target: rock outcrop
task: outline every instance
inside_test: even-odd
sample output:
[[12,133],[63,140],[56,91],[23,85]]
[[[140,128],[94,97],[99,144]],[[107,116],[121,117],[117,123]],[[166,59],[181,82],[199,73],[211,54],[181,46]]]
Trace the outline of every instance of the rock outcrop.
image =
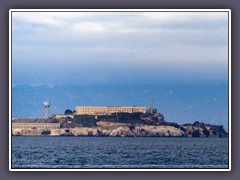
[[64,136],[101,136],[124,137],[226,137],[229,135],[219,126],[207,125],[185,124],[178,128],[173,126],[161,126],[141,125],[129,126],[125,125],[121,126],[103,127],[81,127],[69,128],[51,129],[49,134],[43,134],[43,130],[29,129],[13,129],[12,134],[15,135],[29,136],[33,135]]
[[101,115],[97,116],[89,115],[75,115],[74,118],[65,118],[33,119],[17,119],[12,123],[60,123],[61,128],[57,129],[46,130],[34,129],[19,129],[13,128],[12,133],[14,135],[38,135],[61,136],[107,136],[140,137],[150,136],[167,137],[228,137],[228,133],[224,130],[223,126],[213,125],[203,123],[199,122],[191,123],[180,125],[176,123],[172,122],[166,122],[163,115],[154,110],[154,113],[145,112],[147,113],[122,113],[107,115]]

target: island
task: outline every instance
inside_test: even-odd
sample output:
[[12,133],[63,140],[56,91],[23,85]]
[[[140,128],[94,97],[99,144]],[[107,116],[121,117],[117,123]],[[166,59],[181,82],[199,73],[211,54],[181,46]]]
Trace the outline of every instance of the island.
[[[212,125],[197,121],[193,123],[182,124],[180,125],[174,122],[169,122],[165,121],[163,114],[157,112],[158,109],[151,107],[148,111],[141,107],[136,107],[140,109],[138,110],[134,107],[129,108],[124,111],[119,107],[114,106],[114,108],[110,107],[106,107],[108,111],[113,110],[109,113],[103,112],[105,113],[93,113],[85,107],[81,109],[89,112],[88,114],[78,108],[73,112],[70,109],[66,110],[64,114],[55,115],[48,118],[37,119],[31,118],[33,119],[20,118],[12,120],[12,135],[15,136],[90,136],[109,137],[107,136],[116,137],[183,137],[206,138],[224,138],[228,137],[228,133],[224,129],[222,125]],[[79,112],[75,113],[77,109]]]

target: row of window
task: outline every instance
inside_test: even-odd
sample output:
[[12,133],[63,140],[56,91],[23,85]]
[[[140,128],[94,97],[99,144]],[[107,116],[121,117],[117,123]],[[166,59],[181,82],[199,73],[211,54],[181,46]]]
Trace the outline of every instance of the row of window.
[[103,109],[105,108],[101,109],[97,109],[89,108],[82,108],[84,109],[79,109],[77,110],[81,112],[86,111],[84,112],[89,111],[87,112],[91,111],[89,112],[102,111],[133,111],[131,110],[138,111],[143,111],[146,109],[131,108],[116,108],[118,109],[114,108]]
[[12,126],[15,127],[60,127],[60,124],[55,123],[57,124],[19,124],[13,123]]

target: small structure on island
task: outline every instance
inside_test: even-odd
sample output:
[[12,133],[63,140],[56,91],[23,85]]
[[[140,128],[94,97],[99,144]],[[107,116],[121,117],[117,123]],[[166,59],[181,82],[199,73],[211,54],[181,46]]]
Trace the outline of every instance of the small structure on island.
[[150,101],[150,113],[153,113],[153,102],[154,102],[152,98]]
[[154,102],[153,97],[150,101],[150,107],[147,111],[147,113],[154,114],[158,113],[157,112],[157,110],[158,109],[154,108]]
[[44,109],[43,112],[43,118],[46,119],[50,117],[50,101],[44,101],[43,104]]

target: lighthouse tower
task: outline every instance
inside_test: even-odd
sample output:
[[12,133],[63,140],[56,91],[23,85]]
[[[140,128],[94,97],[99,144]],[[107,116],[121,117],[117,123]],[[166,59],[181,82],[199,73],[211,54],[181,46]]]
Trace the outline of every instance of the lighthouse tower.
[[150,113],[154,114],[153,113],[153,106],[154,100],[152,98],[150,101]]

